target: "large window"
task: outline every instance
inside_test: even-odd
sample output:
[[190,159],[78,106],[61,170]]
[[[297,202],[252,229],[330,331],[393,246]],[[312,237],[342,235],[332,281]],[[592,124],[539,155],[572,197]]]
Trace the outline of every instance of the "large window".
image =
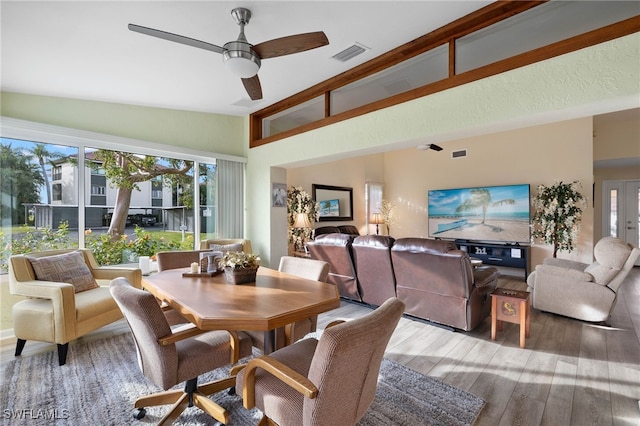
[[[217,173],[218,161],[212,154],[172,152],[163,146],[141,141],[133,141],[87,132],[84,139],[77,137],[78,131],[3,118],[1,144],[2,220],[0,273],[7,273],[7,260],[10,255],[54,248],[86,247],[94,250],[101,264],[129,263],[137,260],[137,256],[152,255],[161,250],[171,249],[194,249],[203,238],[226,238],[243,237],[243,218],[238,221],[237,214],[243,215],[244,167],[245,158],[225,156],[225,163],[238,165],[233,173],[226,173],[221,183]],[[220,185],[241,193],[225,199],[224,204],[239,204],[220,209],[218,197]],[[229,220],[237,226],[219,231]],[[36,141],[29,137],[34,127],[38,128]],[[69,145],[61,144],[67,132],[75,137],[68,137]],[[234,215],[230,220],[220,215]]]

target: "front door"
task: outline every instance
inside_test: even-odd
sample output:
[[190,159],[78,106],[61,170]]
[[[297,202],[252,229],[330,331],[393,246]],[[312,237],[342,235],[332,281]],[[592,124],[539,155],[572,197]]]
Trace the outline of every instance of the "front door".
[[[603,236],[613,236],[624,240],[635,247],[638,247],[640,242],[640,180],[625,180],[621,181],[607,181],[603,182]],[[640,264],[640,258],[636,265]]]

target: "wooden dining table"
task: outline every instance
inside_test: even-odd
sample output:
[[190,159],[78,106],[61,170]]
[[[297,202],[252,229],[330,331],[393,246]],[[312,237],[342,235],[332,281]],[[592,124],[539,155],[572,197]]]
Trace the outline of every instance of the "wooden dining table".
[[303,278],[261,266],[258,271],[255,282],[246,284],[227,284],[223,273],[209,277],[188,277],[189,268],[165,270],[142,278],[142,286],[160,300],[165,302],[200,329],[205,330],[265,331],[265,353],[270,353],[276,346],[276,329],[336,308],[340,306],[339,293],[335,285]]

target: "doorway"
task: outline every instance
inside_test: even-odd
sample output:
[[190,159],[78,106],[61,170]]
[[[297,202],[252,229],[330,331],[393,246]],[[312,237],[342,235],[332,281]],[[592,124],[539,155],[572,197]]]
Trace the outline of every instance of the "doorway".
[[609,236],[617,237],[624,240],[635,247],[639,247],[640,237],[640,180],[616,180],[614,181],[604,181],[603,186],[602,237]]

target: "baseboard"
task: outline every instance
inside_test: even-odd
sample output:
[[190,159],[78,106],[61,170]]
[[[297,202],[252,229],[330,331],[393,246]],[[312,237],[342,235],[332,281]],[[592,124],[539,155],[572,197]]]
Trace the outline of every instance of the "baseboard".
[[9,329],[0,330],[0,346],[11,343],[11,344],[15,343],[16,339],[13,328]]

